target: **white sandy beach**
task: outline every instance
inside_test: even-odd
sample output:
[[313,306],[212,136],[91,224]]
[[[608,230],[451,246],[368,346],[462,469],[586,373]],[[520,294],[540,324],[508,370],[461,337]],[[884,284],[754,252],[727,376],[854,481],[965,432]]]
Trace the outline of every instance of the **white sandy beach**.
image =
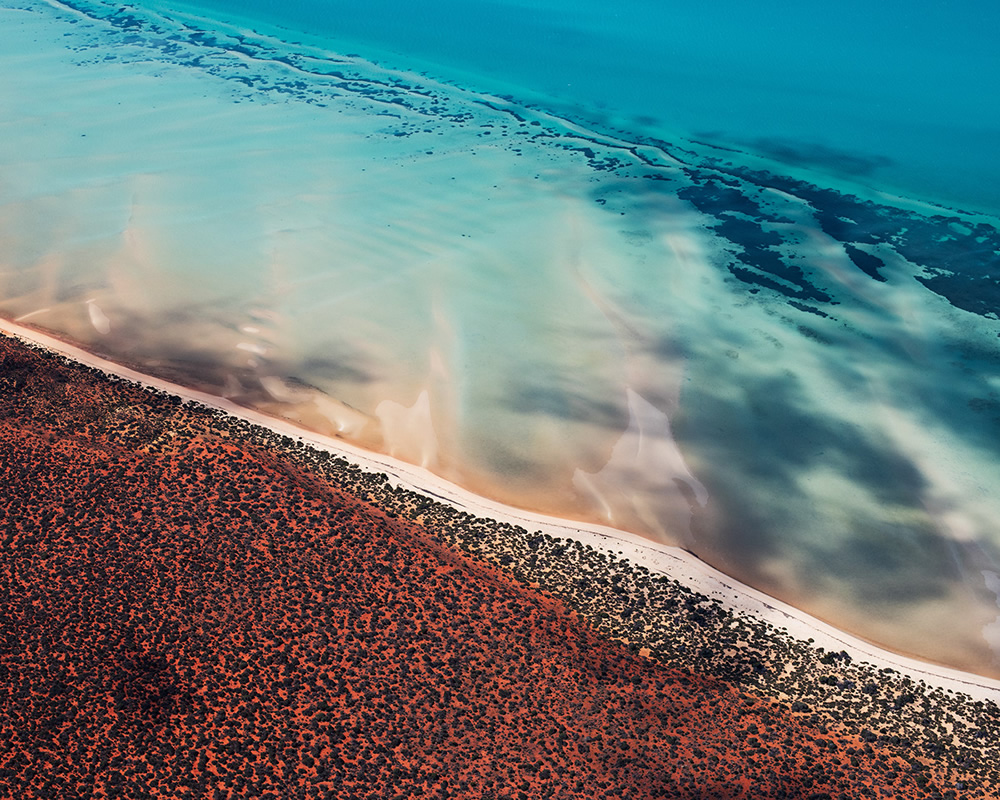
[[1000,703],[1000,681],[922,661],[886,650],[841,630],[731,578],[680,548],[660,544],[620,530],[542,515],[504,505],[476,495],[419,467],[385,455],[366,451],[338,439],[318,435],[289,422],[237,405],[230,401],[152,377],[94,355],[54,337],[7,320],[0,320],[0,330],[103,372],[210,407],[345,458],[365,470],[382,473],[396,486],[447,502],[468,513],[579,542],[614,554],[678,581],[694,591],[718,600],[727,609],[763,620],[799,640],[813,640],[815,646],[836,652],[845,651],[855,660],[882,669],[890,669],[934,687]]

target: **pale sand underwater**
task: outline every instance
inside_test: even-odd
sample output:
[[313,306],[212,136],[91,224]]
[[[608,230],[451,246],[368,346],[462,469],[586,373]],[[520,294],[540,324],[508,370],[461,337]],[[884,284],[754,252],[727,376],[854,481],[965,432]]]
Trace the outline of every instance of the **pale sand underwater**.
[[32,3],[2,11],[1,59],[11,79],[0,88],[0,308],[6,315],[60,335],[112,360],[425,468],[439,477],[505,504],[632,531],[656,542],[687,547],[729,575],[885,646],[978,672],[998,675],[1000,540],[1000,362],[989,298],[946,266],[996,258],[996,220],[895,197],[746,154],[628,135],[367,61],[192,17],[104,18],[87,6]]

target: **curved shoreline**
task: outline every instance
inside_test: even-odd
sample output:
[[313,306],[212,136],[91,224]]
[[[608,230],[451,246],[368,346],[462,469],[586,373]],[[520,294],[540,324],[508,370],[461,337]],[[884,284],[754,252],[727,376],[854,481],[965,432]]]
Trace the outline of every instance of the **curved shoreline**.
[[0,331],[108,374],[212,408],[325,452],[340,456],[364,471],[383,474],[393,486],[437,500],[474,515],[580,543],[610,554],[617,554],[651,572],[674,579],[686,587],[720,603],[727,610],[763,621],[793,638],[833,652],[845,651],[854,659],[879,669],[893,671],[936,688],[963,693],[977,700],[1000,702],[1000,681],[892,652],[852,635],[730,577],[678,547],[658,544],[633,534],[603,526],[565,520],[507,506],[476,495],[421,468],[382,454],[369,452],[341,440],[316,434],[287,421],[236,404],[231,401],[150,376],[103,358],[53,336],[0,318]]

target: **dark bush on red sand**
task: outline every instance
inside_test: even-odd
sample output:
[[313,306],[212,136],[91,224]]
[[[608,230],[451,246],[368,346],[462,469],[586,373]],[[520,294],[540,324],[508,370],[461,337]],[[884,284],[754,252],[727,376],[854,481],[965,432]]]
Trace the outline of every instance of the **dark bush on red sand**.
[[389,517],[265,450],[237,444],[203,424],[200,412],[0,339],[0,796],[14,798],[589,798],[831,798],[939,796],[929,770],[862,741],[809,727],[778,702],[751,697],[718,680],[667,668],[603,637],[560,602],[438,543],[417,525]]

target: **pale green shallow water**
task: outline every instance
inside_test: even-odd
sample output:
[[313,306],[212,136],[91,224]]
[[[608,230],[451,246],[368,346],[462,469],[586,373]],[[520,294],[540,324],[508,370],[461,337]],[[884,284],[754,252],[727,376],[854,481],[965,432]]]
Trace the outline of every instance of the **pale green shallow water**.
[[726,571],[880,643],[997,675],[1000,532],[1000,356],[996,307],[999,238],[994,219],[887,196],[844,175],[696,144],[649,122],[627,130],[622,119],[587,120],[557,104],[524,106],[466,83],[453,85],[342,54],[279,30],[255,32],[199,17],[132,12],[111,17],[99,3],[74,8],[31,1],[0,13],[0,308],[5,314],[65,335],[113,358],[285,415],[421,464],[476,490],[516,504],[604,521],[687,547]]

